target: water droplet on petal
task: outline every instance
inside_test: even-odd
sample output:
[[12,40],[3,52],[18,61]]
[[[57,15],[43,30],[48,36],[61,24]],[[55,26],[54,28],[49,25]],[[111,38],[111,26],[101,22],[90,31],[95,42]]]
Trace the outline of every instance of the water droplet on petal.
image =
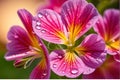
[[73,74],[77,74],[78,73],[78,69],[72,69],[71,73]]
[[43,73],[43,76],[46,76],[47,74],[48,73]]
[[40,30],[42,28],[40,26],[36,26],[36,29]]
[[37,26],[38,25],[42,24],[40,22],[36,22]]
[[16,35],[14,35],[14,38],[18,38],[18,36]]
[[66,73],[64,71],[61,73]]
[[44,17],[43,16],[43,15],[39,13],[38,16],[40,18]]
[[47,32],[45,30],[41,30],[42,34],[43,33]]
[[63,57],[60,55],[57,57],[61,59]]
[[57,66],[57,64],[53,64],[53,68],[56,68]]

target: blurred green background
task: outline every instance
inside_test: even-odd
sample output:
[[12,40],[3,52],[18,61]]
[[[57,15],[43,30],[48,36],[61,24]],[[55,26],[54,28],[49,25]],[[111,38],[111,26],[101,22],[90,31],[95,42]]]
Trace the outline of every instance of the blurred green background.
[[[18,13],[16,13],[17,9],[25,7],[26,8],[31,12],[33,12],[34,15],[35,13],[35,8],[36,10],[39,5],[43,6],[45,2],[46,4],[47,2],[43,0],[31,0],[31,3],[30,1],[29,3],[30,0],[0,0],[0,11],[2,15],[0,15],[0,29],[1,27],[0,33],[1,31],[0,36],[0,79],[9,79],[7,78],[14,79],[25,79],[29,78],[29,75],[32,70],[35,66],[37,62],[36,60],[36,62],[32,64],[33,65],[29,67],[26,69],[20,68],[16,68],[13,66],[13,62],[15,61],[6,61],[4,58],[4,56],[7,50],[6,49],[7,40],[6,35],[8,30],[9,30],[8,26],[9,27],[15,24],[13,24],[14,23],[16,24],[20,24],[22,23],[18,21],[20,21],[19,18],[17,17],[19,19],[15,19],[15,20],[16,21],[12,21],[14,22],[12,23],[9,23],[9,21],[14,20],[15,18],[10,16],[8,17],[6,19],[7,13],[8,15],[10,11],[11,12],[14,7],[16,7],[19,2],[19,1],[22,3],[18,5],[22,5],[23,6],[20,6],[15,9],[14,10],[14,14],[11,13],[11,15],[16,16],[18,15],[13,15]],[[86,0],[89,2],[93,3],[101,14],[103,14],[104,11],[109,8],[114,8],[118,9],[119,7],[119,0]],[[49,44],[49,46],[48,46],[46,41],[46,46],[49,48],[49,52],[50,51],[55,48],[54,45],[55,44]],[[60,77],[56,75],[52,72],[51,77],[52,78],[66,78],[64,77]],[[10,10],[7,8],[4,7],[11,7],[9,6],[14,6],[10,8],[12,9]],[[27,7],[26,5],[30,6],[33,6],[31,7]],[[52,49],[51,49],[48,47],[52,47]],[[12,5],[12,4],[16,4],[17,5]],[[23,3],[25,4],[25,5],[23,5]],[[82,76],[78,77],[81,78],[81,77]],[[6,25],[9,24],[11,25]],[[24,3],[28,3],[26,4]],[[4,16],[5,14],[5,18]],[[10,5],[7,5],[8,4]],[[10,17],[10,20],[9,18]]]

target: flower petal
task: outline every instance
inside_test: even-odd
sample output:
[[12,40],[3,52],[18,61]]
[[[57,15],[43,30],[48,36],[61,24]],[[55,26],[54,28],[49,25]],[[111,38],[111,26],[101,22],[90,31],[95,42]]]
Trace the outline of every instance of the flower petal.
[[104,53],[105,45],[105,44],[101,37],[96,34],[91,34],[87,36],[82,42],[79,46],[79,47],[76,48],[76,50],[79,54],[79,55],[83,61],[87,66],[92,68],[96,68],[101,65],[104,61],[106,56],[106,53]]
[[66,31],[64,24],[62,22],[61,18],[59,14],[51,10],[47,9],[44,9],[42,10],[38,13],[37,18],[36,17],[34,21],[33,19],[33,28],[36,34],[41,38],[45,40],[50,42],[55,43],[63,44],[64,42],[65,40],[66,42],[66,35],[65,37]]
[[103,19],[99,18],[99,20],[96,24],[95,29],[99,35],[100,34],[104,39],[104,40],[108,42],[108,41],[112,41],[113,40],[119,36],[120,28],[119,30],[120,26],[119,28],[119,22],[120,18],[119,17],[120,11],[115,9],[110,9],[106,10],[104,14]]
[[63,18],[63,21],[66,25],[67,29],[70,34],[69,36],[73,42],[81,36],[86,32],[93,26],[91,25],[94,25],[98,18],[98,13],[96,9],[93,5],[86,2],[86,0],[69,0],[65,2],[62,7],[62,11],[61,9],[62,13],[61,14]]
[[47,49],[41,40],[40,39],[40,43],[42,43],[41,47],[43,52],[42,53],[44,54],[42,54],[40,63],[34,68],[30,75],[30,78],[33,79],[46,79],[50,78],[50,63],[48,51]]
[[74,78],[77,77],[83,72],[84,68],[83,67],[84,65],[80,58],[79,57],[78,58],[76,54],[64,51],[60,50],[56,50],[52,52],[51,51],[50,58],[50,62],[51,66],[50,64],[52,71],[53,69],[53,73],[54,71],[57,75],[61,76],[65,76],[70,78]]
[[30,79],[48,79],[50,76],[50,69],[49,64],[48,66],[46,62],[43,63],[42,60],[33,70],[30,75]]
[[[31,55],[32,54],[27,51],[30,51],[29,46],[30,48],[31,42],[25,30],[23,29],[19,26],[14,26],[12,27],[11,27],[10,31],[9,31],[7,36],[10,41],[7,45],[7,49],[8,51],[6,55],[5,56],[5,57],[8,61],[10,59],[11,60],[13,55],[14,58],[13,59],[17,58],[17,54],[19,58],[20,57],[27,55],[25,56],[29,55],[24,52],[27,52]],[[11,58],[8,58],[9,57]]]
[[84,70],[83,74],[90,74],[94,72],[95,70],[96,69],[86,66],[84,66]]
[[118,51],[118,52],[115,56],[114,54],[114,59],[118,62],[120,62],[120,51]]
[[120,17],[119,19],[120,11],[119,10],[113,9],[108,9],[110,10],[106,10],[104,14],[104,21],[106,30],[106,34],[108,38],[108,40],[113,39],[114,39],[119,36],[120,28],[119,30],[120,26],[119,28],[119,23]]
[[25,27],[29,33],[30,34],[32,34],[33,29],[32,28],[32,21],[33,17],[32,17],[31,13],[30,13],[25,9],[19,9],[17,12],[19,16]]
[[[83,78],[86,79],[119,79],[120,78],[119,73],[120,75],[120,70],[119,66],[120,66],[119,62],[117,62],[112,58],[114,57],[108,57],[106,61],[104,62],[106,63],[102,63],[104,64],[100,67],[96,69],[96,71],[91,74],[87,75],[83,75]],[[116,65],[117,65],[117,66],[116,67]]]
[[97,21],[95,26],[93,27],[96,32],[101,36],[102,36],[103,40],[104,39],[106,38],[105,33],[105,27],[104,22],[102,16],[99,15],[99,17],[98,21]]

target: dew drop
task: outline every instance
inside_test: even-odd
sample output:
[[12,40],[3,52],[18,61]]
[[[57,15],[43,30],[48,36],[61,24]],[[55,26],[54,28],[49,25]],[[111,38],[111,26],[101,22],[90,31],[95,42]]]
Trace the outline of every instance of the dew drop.
[[38,25],[42,24],[40,22],[36,22],[37,26]]
[[72,69],[71,73],[73,74],[77,74],[78,73],[78,69]]
[[42,34],[43,33],[47,32],[45,30],[41,30]]
[[43,15],[39,13],[38,16],[40,18],[44,17],[43,16]]
[[14,35],[14,38],[18,38],[18,36],[16,35]]
[[57,57],[61,59],[63,57],[60,55]]
[[46,76],[47,74],[48,73],[43,73],[43,76]]
[[36,29],[40,30],[42,28],[40,26],[36,26]]
[[53,64],[53,68],[56,68],[57,66],[57,64]]

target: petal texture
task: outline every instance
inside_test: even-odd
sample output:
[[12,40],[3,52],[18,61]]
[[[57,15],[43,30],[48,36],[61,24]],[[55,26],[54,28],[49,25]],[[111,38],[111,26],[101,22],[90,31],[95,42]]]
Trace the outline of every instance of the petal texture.
[[[120,70],[119,66],[120,66],[119,62],[116,62],[113,57],[108,57],[104,64],[100,67],[96,69],[96,71],[91,74],[87,75],[83,75],[83,78],[86,79],[119,79],[120,78],[119,73],[120,75]],[[116,65],[117,65],[117,66],[116,67]]]
[[[48,51],[44,44],[42,45],[41,46],[43,50],[43,55],[40,62],[33,70],[30,75],[30,79],[46,79],[50,78],[50,61],[48,55]],[[43,43],[42,40],[41,43]]]
[[70,78],[74,78],[78,77],[81,73],[83,73],[84,68],[83,67],[84,65],[80,58],[79,57],[78,58],[76,54],[64,51],[60,50],[56,50],[52,52],[51,52],[50,56],[50,60],[51,68],[53,71],[54,72],[58,75],[63,76],[69,77]]
[[92,68],[96,68],[101,65],[104,61],[106,56],[106,53],[104,53],[105,48],[105,44],[101,37],[96,34],[91,34],[87,36],[82,42],[79,46],[80,47],[76,47],[78,48],[76,49],[80,57],[87,66]]
[[104,40],[108,42],[109,41],[113,40],[119,36],[120,29],[118,28],[120,28],[119,23],[120,18],[119,17],[120,11],[115,9],[109,9],[105,11],[103,18],[101,17],[99,17],[99,19],[97,23],[96,24],[95,29],[97,33],[101,35],[104,39]]
[[23,9],[20,9],[17,11],[18,15],[23,23],[25,27],[29,33],[30,34],[32,34],[33,29],[32,28],[32,22],[33,16],[32,18],[31,12],[30,14],[27,10]]
[[65,38],[66,30],[64,24],[62,23],[61,16],[57,13],[51,10],[47,9],[45,9],[41,10],[37,15],[37,19],[36,17],[35,20],[33,22],[33,28],[36,34],[41,38],[47,41],[59,44],[63,44],[64,42],[65,40],[66,42],[66,36]]
[[19,57],[25,57],[26,54],[26,56],[29,55],[33,54],[33,52],[30,53],[30,48],[29,50],[31,43],[31,42],[25,30],[18,26],[14,26],[12,27],[11,28],[9,31],[7,36],[10,41],[7,45],[8,52],[7,53],[5,56],[5,58],[9,60],[9,59],[12,60],[10,59],[15,59],[16,58],[17,59]]
[[46,62],[42,63],[44,62],[42,60],[33,70],[31,73],[30,78],[31,79],[48,79],[50,76],[50,71],[49,64],[48,66]]
[[94,25],[98,18],[98,13],[96,9],[93,5],[86,2],[86,0],[69,0],[65,2],[62,6],[61,14],[63,18],[63,21],[66,26],[68,32],[69,32],[68,36],[69,35],[70,40],[72,40],[72,42],[73,42],[81,36],[86,32],[93,26],[91,25]]

